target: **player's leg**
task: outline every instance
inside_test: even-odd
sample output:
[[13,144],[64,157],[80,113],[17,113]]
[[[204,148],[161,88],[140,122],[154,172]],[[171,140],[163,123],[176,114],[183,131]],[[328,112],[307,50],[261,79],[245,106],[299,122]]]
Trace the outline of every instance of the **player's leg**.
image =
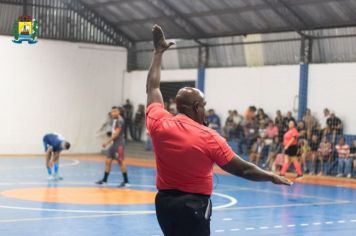
[[59,177],[58,174],[59,166],[60,152],[54,152],[53,155],[53,173],[54,171],[53,175],[56,180],[62,180],[62,177]]
[[121,172],[123,176],[123,182],[118,186],[120,187],[124,187],[129,183],[127,169],[126,164],[124,158],[124,147],[123,145],[119,145],[117,148],[118,162]]
[[46,152],[46,166],[48,174],[48,178],[51,179],[53,179],[52,172],[52,165],[53,167],[52,158],[52,152]]
[[111,170],[112,161],[116,158],[116,153],[114,145],[111,145],[108,150],[107,155],[105,162],[105,168],[104,175],[102,179],[96,182],[96,184],[103,185],[101,184],[106,184],[108,180],[109,175]]
[[284,156],[284,161],[280,175],[284,176],[288,169],[289,169],[290,162],[290,158],[286,153]]

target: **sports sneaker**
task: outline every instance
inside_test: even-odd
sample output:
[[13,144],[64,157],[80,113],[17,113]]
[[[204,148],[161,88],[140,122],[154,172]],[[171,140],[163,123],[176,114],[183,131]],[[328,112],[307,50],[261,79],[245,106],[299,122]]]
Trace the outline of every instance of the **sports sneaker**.
[[55,180],[54,176],[50,175],[49,175],[47,179],[48,181],[52,181]]
[[100,180],[96,182],[96,184],[101,185],[106,185],[107,183],[107,181],[101,180]]
[[53,176],[54,180],[58,181],[63,180],[63,177],[56,175]]
[[351,178],[351,174],[349,174],[348,173],[347,178]]
[[336,177],[343,177],[343,174],[339,173],[341,174],[337,174]]
[[128,182],[121,182],[119,186],[118,187],[118,188],[122,188],[127,187],[129,186]]

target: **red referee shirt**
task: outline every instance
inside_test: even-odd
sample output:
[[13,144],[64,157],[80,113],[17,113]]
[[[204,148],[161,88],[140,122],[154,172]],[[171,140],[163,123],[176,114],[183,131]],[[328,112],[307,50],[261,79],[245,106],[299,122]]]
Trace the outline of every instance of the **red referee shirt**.
[[152,138],[155,154],[157,166],[156,186],[160,190],[174,189],[186,192],[211,195],[213,183],[213,164],[217,163],[220,167],[226,164],[236,155],[226,142],[217,132],[194,121],[188,117],[182,114],[174,116],[164,109],[163,103],[153,103],[148,106],[146,114],[146,126]]

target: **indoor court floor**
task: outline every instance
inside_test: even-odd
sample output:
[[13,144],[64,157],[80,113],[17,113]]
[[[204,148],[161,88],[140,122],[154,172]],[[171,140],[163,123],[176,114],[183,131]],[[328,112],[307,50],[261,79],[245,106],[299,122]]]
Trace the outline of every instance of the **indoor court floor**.
[[[154,211],[155,181],[155,171],[153,161],[128,158],[130,185],[122,190],[116,187],[121,180],[121,174],[117,165],[113,165],[113,170],[108,185],[104,187],[97,186],[93,183],[102,177],[104,165],[104,157],[96,156],[68,156],[61,159],[60,174],[64,179],[60,181],[48,181],[43,157],[0,157],[1,178],[0,183],[0,235],[12,236],[57,235],[83,235],[87,236],[122,235],[163,235],[156,220]],[[355,235],[356,229],[356,180],[349,180],[341,181],[335,178],[325,177],[318,181],[316,177],[307,177],[297,182],[291,187],[274,185],[270,183],[257,183],[222,174],[218,171],[214,177],[214,193],[212,197],[214,208],[211,224],[211,235],[341,235]]]

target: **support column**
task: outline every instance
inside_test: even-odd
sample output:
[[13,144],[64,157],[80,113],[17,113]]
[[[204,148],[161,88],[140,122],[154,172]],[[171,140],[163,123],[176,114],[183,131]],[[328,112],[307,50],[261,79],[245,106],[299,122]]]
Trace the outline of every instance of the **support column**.
[[198,64],[198,73],[196,87],[204,93],[205,89],[205,69],[208,65],[209,54],[209,50],[208,46],[203,46],[199,47],[198,55],[199,59]]
[[307,108],[308,102],[308,89],[309,67],[309,62],[311,62],[312,58],[312,39],[310,38],[303,37],[301,42],[300,61],[300,70],[299,91],[298,112],[298,120],[301,120],[304,115]]

